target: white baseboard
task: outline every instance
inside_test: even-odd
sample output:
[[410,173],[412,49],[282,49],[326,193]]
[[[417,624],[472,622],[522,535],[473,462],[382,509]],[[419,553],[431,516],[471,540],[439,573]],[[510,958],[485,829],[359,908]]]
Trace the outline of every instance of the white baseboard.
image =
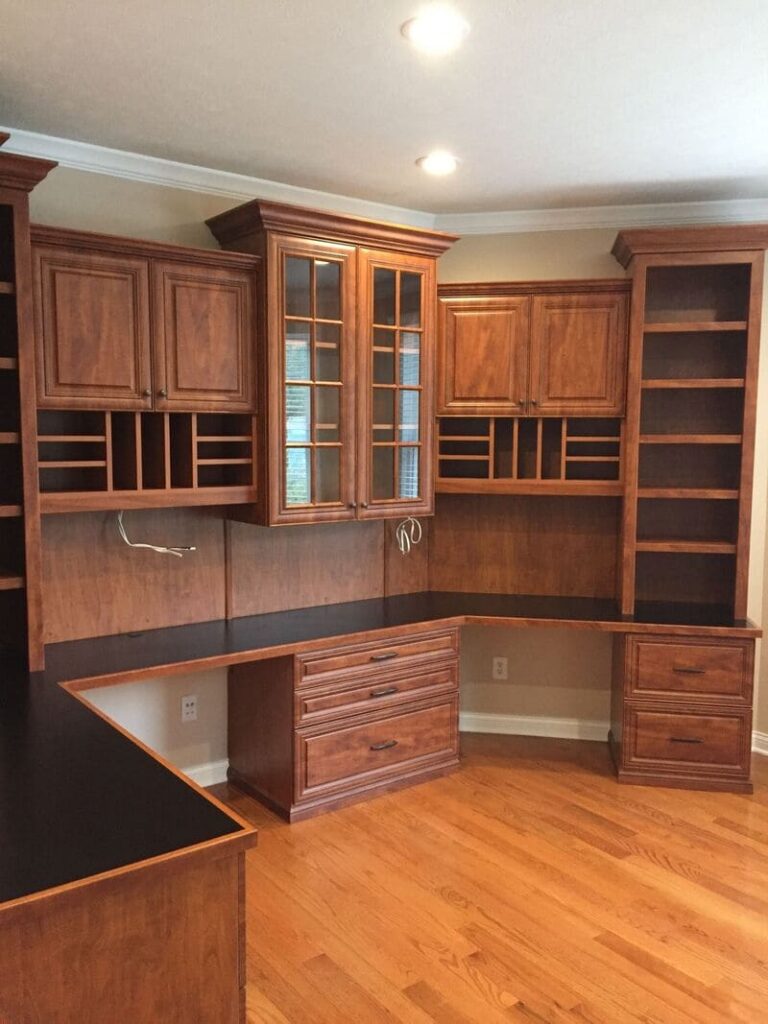
[[752,751],[759,754],[768,755],[768,733],[753,731],[752,736]]
[[201,764],[182,769],[181,770],[195,782],[202,787],[206,787],[225,782],[227,779],[228,759],[216,761]]
[[570,739],[606,741],[609,729],[609,722],[603,721],[569,718],[483,713],[460,712],[460,732],[535,736]]

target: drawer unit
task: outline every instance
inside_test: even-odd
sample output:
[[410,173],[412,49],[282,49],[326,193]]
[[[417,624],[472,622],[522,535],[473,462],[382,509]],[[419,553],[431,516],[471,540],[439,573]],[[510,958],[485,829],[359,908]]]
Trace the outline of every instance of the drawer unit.
[[442,659],[449,661],[458,657],[458,630],[452,629],[440,631],[346,646],[296,657],[296,686],[313,685],[323,682],[340,681],[360,675],[370,678],[375,674],[391,674],[396,668],[397,672],[414,669],[426,663]]
[[627,697],[634,699],[674,699],[680,697],[704,701],[751,704],[754,642],[750,640],[715,640],[669,637],[632,637],[627,640]]
[[749,775],[750,743],[749,715],[742,712],[687,712],[668,709],[652,709],[629,707],[626,726],[627,766],[653,767],[669,771],[683,770],[687,773]]
[[411,773],[443,763],[454,763],[458,756],[458,730],[457,696],[427,706],[371,715],[323,730],[298,731],[296,746],[296,801],[344,790],[357,790],[368,787],[384,779]]
[[295,699],[295,714],[297,724],[302,725],[363,713],[372,710],[443,695],[456,691],[458,687],[458,674],[456,664],[449,664],[403,675],[395,674],[363,683],[346,680],[342,683],[327,683],[323,686],[297,689]]

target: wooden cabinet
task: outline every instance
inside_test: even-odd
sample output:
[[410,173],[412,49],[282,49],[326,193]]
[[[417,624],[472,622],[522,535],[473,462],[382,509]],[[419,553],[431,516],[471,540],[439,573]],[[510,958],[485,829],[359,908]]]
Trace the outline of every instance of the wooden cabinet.
[[441,285],[438,366],[439,414],[484,415],[621,416],[624,410],[628,287],[625,281],[598,281],[516,285],[497,284]]
[[265,257],[264,296],[266,346],[260,376],[267,390],[262,440],[266,481],[263,501],[250,520],[270,525],[428,514],[433,510],[432,465],[435,285],[435,258],[455,240],[450,236],[256,201],[209,220],[210,229],[225,248],[257,253]]
[[326,650],[231,667],[229,674],[229,779],[292,821],[453,770],[458,762],[458,630],[404,630],[388,639],[350,643]]
[[38,403],[41,408],[128,410],[248,412],[253,408],[254,295],[256,259],[49,228],[33,228],[33,249],[38,368]]

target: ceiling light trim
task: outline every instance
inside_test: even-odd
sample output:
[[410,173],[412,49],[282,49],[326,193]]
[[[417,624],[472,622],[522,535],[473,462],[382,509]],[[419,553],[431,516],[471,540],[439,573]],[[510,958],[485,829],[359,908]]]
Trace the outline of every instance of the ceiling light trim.
[[53,160],[66,167],[131,180],[225,197],[238,201],[259,198],[464,235],[484,235],[596,229],[615,229],[636,227],[768,221],[768,197],[763,198],[483,212],[437,214],[295,186],[212,168],[207,168],[13,128],[0,128],[12,134],[2,150]]

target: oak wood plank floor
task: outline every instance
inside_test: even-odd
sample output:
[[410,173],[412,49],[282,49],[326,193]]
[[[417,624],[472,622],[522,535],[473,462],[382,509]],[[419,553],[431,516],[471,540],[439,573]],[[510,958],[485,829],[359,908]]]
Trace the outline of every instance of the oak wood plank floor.
[[604,744],[531,738],[463,735],[461,770],[451,776],[290,826],[229,785],[213,787],[213,791],[261,828],[259,846],[247,855],[248,1019],[250,1024],[668,1024],[761,1024],[768,1021],[768,758],[754,757],[755,796],[617,786]]

